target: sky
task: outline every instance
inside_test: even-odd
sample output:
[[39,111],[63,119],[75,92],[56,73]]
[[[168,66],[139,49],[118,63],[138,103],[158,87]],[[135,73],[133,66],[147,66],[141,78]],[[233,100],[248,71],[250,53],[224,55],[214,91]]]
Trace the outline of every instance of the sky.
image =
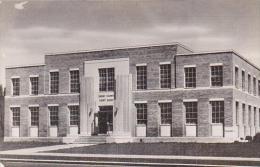
[[207,51],[230,50],[234,50],[260,67],[260,0],[148,0],[126,0],[122,1],[118,0],[99,1],[75,0],[36,0],[20,1],[0,0],[0,65],[2,69],[0,73],[0,83],[3,82],[3,69],[7,66],[35,64],[43,64],[45,53],[69,52],[81,50],[94,50],[106,48],[113,48],[164,43],[173,43],[178,42],[192,49],[196,52]]

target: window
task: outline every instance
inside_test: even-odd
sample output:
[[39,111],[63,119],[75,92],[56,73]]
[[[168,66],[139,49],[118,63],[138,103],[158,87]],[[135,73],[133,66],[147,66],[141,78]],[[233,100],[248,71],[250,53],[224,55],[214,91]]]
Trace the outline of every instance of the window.
[[223,86],[223,66],[211,66],[211,86]]
[[236,102],[236,123],[238,126],[239,122],[239,102]]
[[100,68],[99,71],[99,91],[114,91],[115,87],[115,79],[114,68]]
[[12,78],[12,84],[13,90],[12,88],[13,92],[12,91],[13,95],[14,96],[19,96],[20,94],[20,78]]
[[137,103],[139,104],[135,104],[137,111],[137,124],[145,124],[146,126],[147,122],[147,104],[145,103],[139,103],[141,104]]
[[30,77],[31,92],[32,95],[38,95],[39,80],[39,78],[37,77]]
[[12,115],[12,122],[13,126],[20,126],[20,107],[11,107]]
[[80,117],[79,106],[77,105],[73,106],[69,106],[70,114],[70,125],[77,125],[77,127],[80,123]]
[[246,105],[244,103],[242,106],[243,115],[243,119],[242,119],[244,126],[246,123]]
[[257,109],[258,108],[254,107],[254,125],[256,128],[256,121],[257,123],[256,117],[257,119],[257,115],[256,111],[257,113]]
[[136,66],[137,72],[137,89],[147,89],[147,66]]
[[79,70],[71,70],[70,73],[70,92],[73,93],[79,93],[80,91],[80,81],[79,74]]
[[239,88],[239,68],[237,67],[235,67],[235,84],[236,88]]
[[256,95],[256,78],[254,76],[253,81],[253,94]]
[[197,110],[197,102],[185,102],[184,105],[185,105],[186,113],[186,123],[189,124],[197,124],[197,115],[198,117]]
[[50,115],[50,125],[53,126],[58,126],[58,119],[59,121],[58,116],[58,106],[49,106],[48,109],[49,107]]
[[161,103],[159,104],[161,111],[161,124],[172,124],[172,103]]
[[211,101],[212,111],[212,123],[222,123],[223,125],[224,121],[224,101]]
[[248,109],[248,126],[250,124],[252,120],[251,119],[251,106],[249,104]]
[[31,126],[39,126],[39,107],[29,107],[29,109],[31,113]]
[[260,96],[260,80],[258,80],[258,96]]
[[50,92],[51,94],[55,94],[59,93],[59,72],[57,71],[53,72],[50,72]]
[[242,90],[245,91],[245,71],[242,71]]
[[160,67],[160,82],[161,88],[171,88],[171,64],[161,64]]
[[184,67],[185,73],[185,87],[188,88],[195,88],[196,86],[196,67],[186,67],[185,69]]
[[248,93],[251,93],[251,76],[252,75],[248,74]]

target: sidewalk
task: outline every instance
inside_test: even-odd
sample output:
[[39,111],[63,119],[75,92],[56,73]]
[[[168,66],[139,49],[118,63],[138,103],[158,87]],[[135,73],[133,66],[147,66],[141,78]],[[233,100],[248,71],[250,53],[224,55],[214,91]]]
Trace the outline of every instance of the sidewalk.
[[101,154],[80,154],[58,153],[46,153],[46,151],[69,148],[81,147],[93,145],[94,144],[69,144],[65,145],[61,145],[42,147],[31,148],[6,151],[0,151],[0,161],[19,161],[30,162],[28,161],[37,162],[51,162],[53,161],[57,163],[83,163],[90,164],[88,163],[115,164],[126,164],[130,165],[130,164],[134,165],[147,164],[152,165],[164,164],[166,165],[180,163],[197,164],[209,166],[209,164],[221,166],[237,165],[241,165],[246,166],[244,165],[255,166],[260,166],[260,158],[254,158],[232,157],[216,157],[194,156],[182,156],[148,155],[123,155]]

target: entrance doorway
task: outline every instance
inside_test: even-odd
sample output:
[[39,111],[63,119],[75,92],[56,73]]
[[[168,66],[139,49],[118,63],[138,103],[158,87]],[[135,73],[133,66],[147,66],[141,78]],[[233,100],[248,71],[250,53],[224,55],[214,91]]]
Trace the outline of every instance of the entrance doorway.
[[99,109],[100,109],[98,113],[98,124],[99,134],[107,134],[109,132],[113,131],[113,106],[100,106]]

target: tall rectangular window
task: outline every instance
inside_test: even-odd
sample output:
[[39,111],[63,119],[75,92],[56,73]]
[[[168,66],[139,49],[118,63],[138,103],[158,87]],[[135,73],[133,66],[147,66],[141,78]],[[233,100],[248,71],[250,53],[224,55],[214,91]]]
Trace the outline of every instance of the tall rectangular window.
[[196,86],[196,67],[186,67],[184,68],[185,74],[185,87],[188,88],[195,88]]
[[79,93],[80,91],[80,83],[79,70],[71,70],[70,73],[70,92],[73,93]]
[[137,72],[137,89],[147,89],[147,66],[136,66]]
[[79,106],[75,105],[76,106],[69,106],[70,114],[70,125],[78,125],[76,126],[80,125],[80,117]]
[[31,113],[31,126],[39,126],[39,107],[29,107],[29,109]]
[[31,95],[38,95],[39,83],[39,77],[30,77],[30,81],[31,91]]
[[20,107],[11,107],[12,115],[12,125],[15,126],[20,126]]
[[251,93],[251,76],[252,75],[248,74],[248,93]]
[[223,86],[223,67],[222,65],[220,66],[211,66],[211,86]]
[[186,112],[186,123],[189,124],[197,124],[198,117],[197,102],[185,102],[184,104]]
[[50,72],[50,93],[53,94],[58,94],[59,92],[59,72],[57,71],[53,72]]
[[161,103],[159,104],[161,111],[161,124],[172,124],[172,103]]
[[238,126],[239,122],[239,102],[236,102],[236,123]]
[[256,128],[256,124],[257,120],[256,121],[257,117],[257,109],[258,108],[254,107],[254,125]]
[[114,91],[115,89],[115,75],[114,68],[100,68],[99,71],[99,91]]
[[171,88],[171,64],[161,64],[160,67],[160,82],[161,88]]
[[256,78],[254,76],[253,81],[253,94],[256,95]]
[[252,120],[251,119],[251,106],[249,104],[248,109],[248,124],[249,126]]
[[147,103],[137,103],[139,104],[135,104],[137,111],[137,124],[145,124],[146,126],[147,122]]
[[13,87],[12,92],[13,96],[19,96],[20,94],[20,78],[12,78],[12,89]]
[[242,90],[245,91],[245,71],[242,71]]
[[244,126],[246,123],[246,105],[244,103],[242,106],[242,110],[243,114],[242,112],[243,117],[242,121],[244,122],[242,122]]
[[260,96],[260,80],[258,80],[258,96]]
[[239,68],[237,67],[235,67],[235,84],[236,88],[239,88]]
[[211,101],[210,104],[211,102],[212,110],[212,123],[224,123],[224,101]]
[[58,107],[60,106],[51,106],[47,107],[49,108],[50,113],[49,117],[50,115],[50,125],[53,126],[58,126],[59,117],[58,116],[58,109],[59,111]]

